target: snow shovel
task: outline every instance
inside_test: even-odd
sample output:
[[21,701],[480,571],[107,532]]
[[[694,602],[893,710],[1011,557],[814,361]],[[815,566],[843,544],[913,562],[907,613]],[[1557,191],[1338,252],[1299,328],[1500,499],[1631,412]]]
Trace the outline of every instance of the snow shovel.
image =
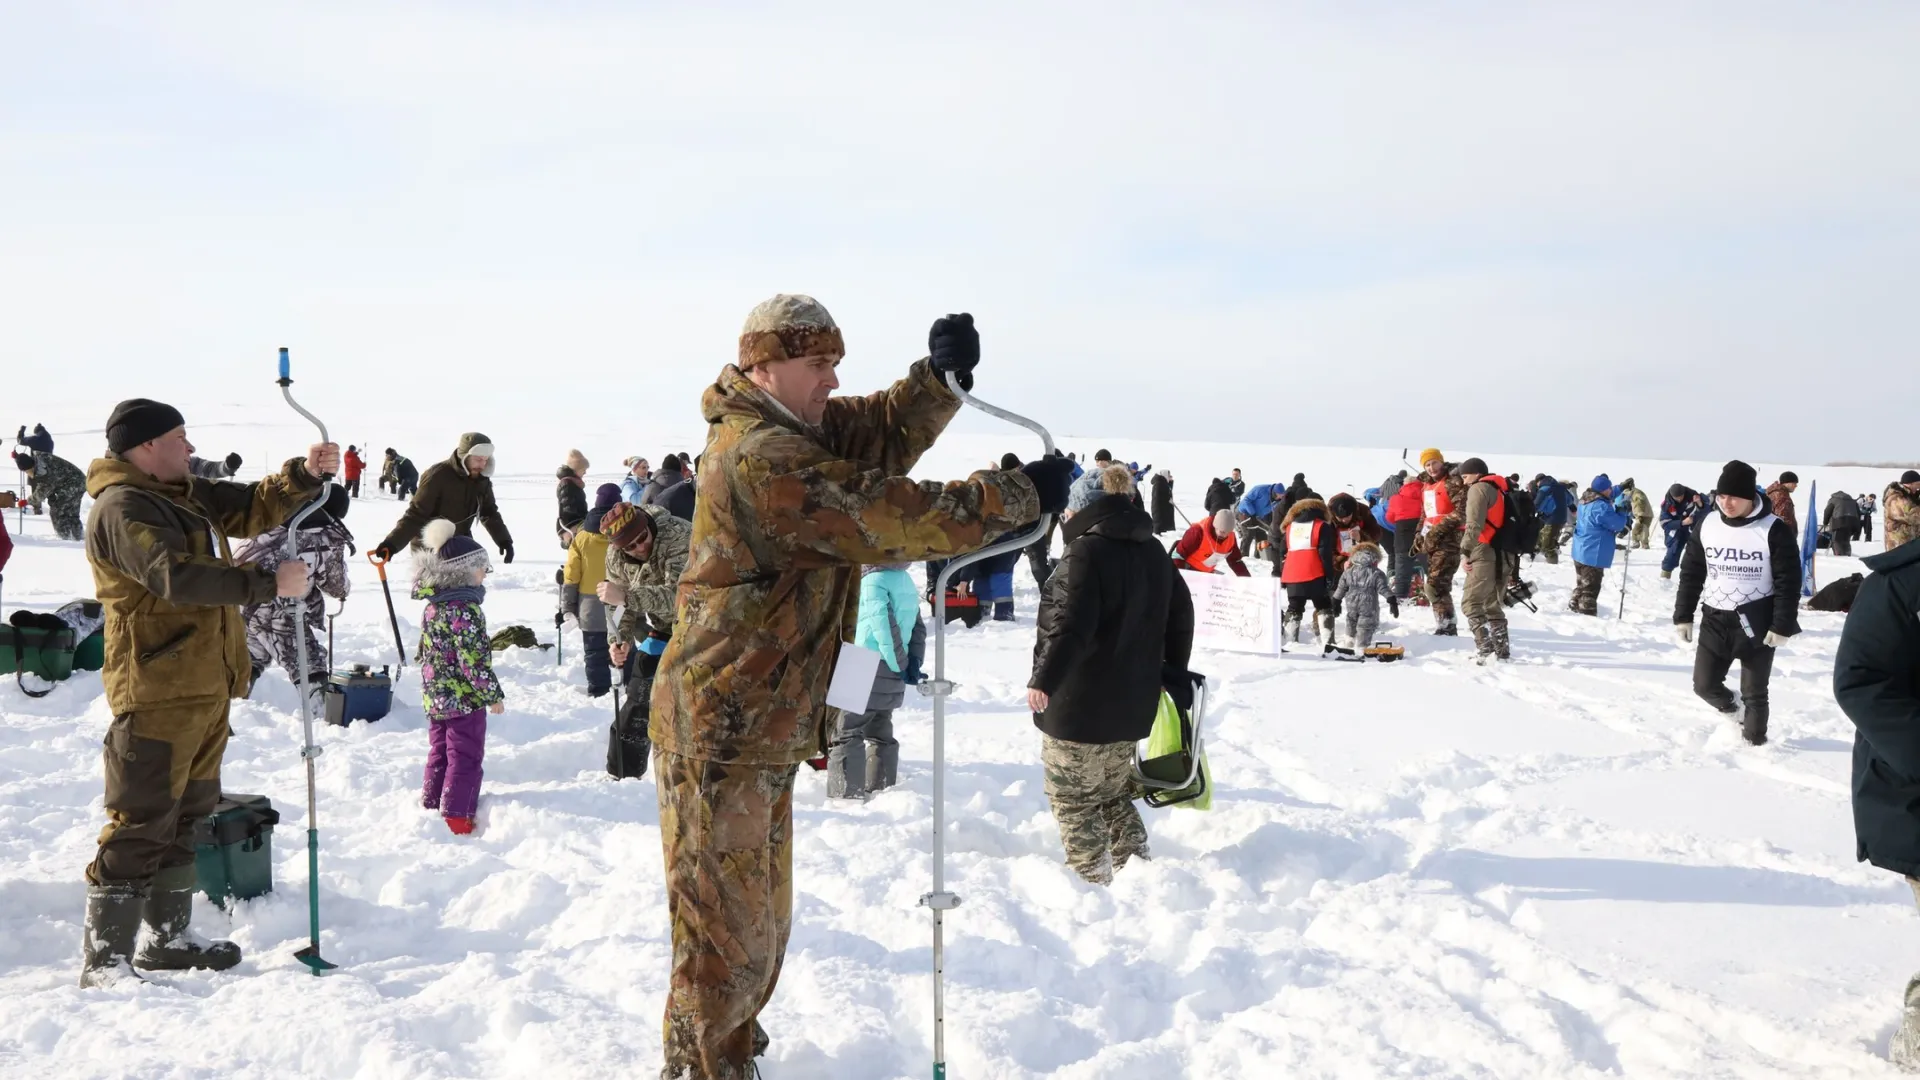
[[[945,702],[956,686],[945,678],[946,602],[948,584],[955,571],[996,555],[1026,548],[1048,533],[1053,515],[1042,512],[1032,531],[949,560],[941,571],[933,589],[934,623],[934,660],[932,677],[918,685],[921,693],[932,698],[933,733],[932,813],[933,817],[932,890],[920,898],[920,904],[933,911],[934,1009],[933,1080],[946,1080],[944,1034],[944,912],[959,906],[960,898],[945,888],[944,861],[944,766]],[[1055,453],[1055,445],[1048,431],[1036,422],[976,399],[960,386],[956,375],[948,373],[947,385],[960,401],[996,417],[1031,430],[1041,438],[1046,456]]]
[[[309,656],[306,648],[305,597],[299,597],[294,607],[295,638],[301,684],[300,689],[304,744],[301,754],[305,764],[308,818],[307,840],[309,881],[310,944],[295,955],[316,976],[337,966],[320,956],[317,805],[314,761],[322,750],[313,743],[312,699],[305,689],[310,685]],[[298,533],[302,522],[326,504],[332,485],[332,473],[321,476],[321,487],[315,499],[299,510],[288,524],[286,558],[297,559]],[[330,441],[325,424],[292,399],[289,352],[284,347],[279,350],[279,384],[288,405],[318,428],[322,444]]]
[[376,568],[382,587],[394,634],[399,663],[398,670],[404,670],[407,657],[397,616],[392,599],[386,571],[387,560],[381,559],[377,552],[368,552],[368,558]]

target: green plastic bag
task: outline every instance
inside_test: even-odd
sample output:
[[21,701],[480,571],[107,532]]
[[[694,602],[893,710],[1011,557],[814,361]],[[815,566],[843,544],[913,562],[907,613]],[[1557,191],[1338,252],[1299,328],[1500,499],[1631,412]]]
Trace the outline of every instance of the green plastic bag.
[[[1163,691],[1154,725],[1148,738],[1143,760],[1140,764],[1141,772],[1150,778],[1171,782],[1184,779],[1190,768],[1186,726],[1175,701]],[[1178,790],[1149,790],[1149,805],[1165,805],[1198,810],[1210,810],[1212,790],[1210,774],[1203,750],[1201,754],[1199,775],[1194,784]]]

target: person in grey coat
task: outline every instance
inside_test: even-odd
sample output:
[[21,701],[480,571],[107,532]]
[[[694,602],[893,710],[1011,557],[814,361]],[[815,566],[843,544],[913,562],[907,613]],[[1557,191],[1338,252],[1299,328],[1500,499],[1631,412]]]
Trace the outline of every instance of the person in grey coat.
[[925,649],[925,625],[919,614],[919,597],[904,564],[870,565],[863,569],[860,606],[854,644],[879,652],[881,659],[864,713],[841,712],[828,751],[827,796],[833,798],[862,800],[893,785],[897,782],[898,744],[893,735],[892,713],[904,704],[906,685],[920,682]]
[[1333,593],[1333,599],[1341,605],[1346,633],[1354,648],[1365,648],[1371,645],[1379,625],[1379,600],[1386,599],[1394,615],[1398,616],[1398,604],[1387,576],[1379,568],[1381,549],[1375,543],[1363,542],[1356,546],[1349,559],[1348,565]]

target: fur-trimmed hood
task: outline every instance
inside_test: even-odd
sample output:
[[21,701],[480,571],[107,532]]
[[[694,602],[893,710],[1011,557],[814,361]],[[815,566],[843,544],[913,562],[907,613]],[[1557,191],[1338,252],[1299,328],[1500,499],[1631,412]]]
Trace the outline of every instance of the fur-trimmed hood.
[[1298,501],[1290,506],[1281,521],[1280,530],[1284,531],[1298,519],[1329,521],[1330,517],[1325,504],[1322,500],[1309,498]]

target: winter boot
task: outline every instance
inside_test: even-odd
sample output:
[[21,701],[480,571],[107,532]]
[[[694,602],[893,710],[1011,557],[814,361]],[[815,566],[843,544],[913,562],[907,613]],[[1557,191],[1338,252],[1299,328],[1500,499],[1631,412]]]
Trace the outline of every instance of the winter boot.
[[1769,710],[1766,704],[1747,703],[1742,725],[1742,735],[1752,746],[1761,746],[1767,743],[1767,730],[1769,718]]
[[999,622],[1016,622],[1013,601],[996,601],[993,608],[992,621]]
[[1458,628],[1455,618],[1450,615],[1441,620],[1437,621],[1434,632],[1435,636],[1458,636]]
[[443,819],[450,831],[457,835],[469,835],[474,832],[475,824],[474,817],[462,817],[448,816]]
[[1469,629],[1476,647],[1476,660],[1483,664],[1492,658],[1494,654],[1494,647],[1490,631],[1484,622],[1470,621]]
[[1302,638],[1302,616],[1294,614],[1288,614],[1283,617],[1282,634],[1283,642],[1301,643]]
[[107,987],[122,978],[138,978],[131,965],[145,897],[144,891],[136,885],[118,884],[114,885],[89,885],[86,894],[87,901],[83,931],[83,966],[79,983],[82,988]]
[[1495,657],[1502,662],[1512,660],[1511,653],[1509,627],[1504,623],[1490,626],[1489,630],[1493,644]]
[[1328,612],[1316,614],[1316,638],[1330,643],[1338,642],[1335,615],[1329,610]]
[[1889,1060],[1897,1068],[1906,1073],[1920,1073],[1920,974],[1908,981],[1903,1000],[1903,1016],[1900,1024],[1889,1042]]
[[143,919],[147,933],[145,942],[133,962],[137,969],[162,971],[203,970],[223,971],[236,966],[242,958],[241,948],[229,941],[205,941],[191,931],[192,898],[196,882],[195,867],[187,865],[162,869],[154,878],[144,906]]

